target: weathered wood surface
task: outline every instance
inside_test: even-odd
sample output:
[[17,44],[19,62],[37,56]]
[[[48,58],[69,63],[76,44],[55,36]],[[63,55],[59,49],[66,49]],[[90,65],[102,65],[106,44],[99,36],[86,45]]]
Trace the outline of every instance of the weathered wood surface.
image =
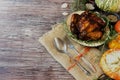
[[63,17],[64,18],[62,14],[60,14],[64,11],[68,11],[69,13],[69,9],[61,9],[60,7],[62,3],[66,2],[71,3],[69,2],[73,0],[0,0],[0,80],[74,80],[74,79],[60,64],[55,61],[42,45],[38,42],[38,38],[50,30],[51,30],[51,27],[50,26],[58,22],[62,21]]

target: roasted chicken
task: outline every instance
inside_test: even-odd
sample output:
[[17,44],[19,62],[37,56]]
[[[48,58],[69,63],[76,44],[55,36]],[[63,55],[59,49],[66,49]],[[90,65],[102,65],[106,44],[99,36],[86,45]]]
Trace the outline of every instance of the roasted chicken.
[[81,15],[77,14],[73,14],[71,18],[71,22],[70,27],[72,33],[76,35],[78,39],[87,40],[97,40],[102,38],[100,37],[102,37],[104,32],[103,31],[104,26],[105,28],[106,23],[99,17],[95,14],[87,11],[83,12]]

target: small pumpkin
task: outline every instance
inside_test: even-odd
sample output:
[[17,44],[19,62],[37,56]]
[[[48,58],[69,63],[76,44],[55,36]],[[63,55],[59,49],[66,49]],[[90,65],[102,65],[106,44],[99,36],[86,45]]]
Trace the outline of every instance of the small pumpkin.
[[111,40],[108,44],[108,47],[111,49],[120,49],[120,35],[118,35],[115,39]]
[[120,19],[119,21],[117,21],[116,25],[115,23],[115,28],[116,32],[120,33]]
[[120,12],[120,0],[95,0],[96,5],[101,9],[104,11],[115,12]]

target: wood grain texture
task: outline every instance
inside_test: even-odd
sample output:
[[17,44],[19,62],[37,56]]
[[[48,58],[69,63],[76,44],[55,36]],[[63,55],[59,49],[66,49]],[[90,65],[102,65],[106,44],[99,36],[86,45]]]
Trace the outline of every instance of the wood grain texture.
[[67,9],[61,9],[61,4],[65,2],[69,3],[73,0],[0,0],[0,80],[74,80],[74,78],[58,63],[49,55],[46,49],[38,42],[38,38],[50,30],[51,30],[51,27],[50,26],[57,23],[62,21],[64,17],[62,14],[62,12],[67,11],[69,12],[71,10]]

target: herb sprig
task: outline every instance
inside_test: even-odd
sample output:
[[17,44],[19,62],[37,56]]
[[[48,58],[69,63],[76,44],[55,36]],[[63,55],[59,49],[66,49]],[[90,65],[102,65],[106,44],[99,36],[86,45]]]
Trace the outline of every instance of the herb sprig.
[[86,8],[85,3],[89,0],[74,0],[71,5],[71,10],[74,11],[85,10]]

